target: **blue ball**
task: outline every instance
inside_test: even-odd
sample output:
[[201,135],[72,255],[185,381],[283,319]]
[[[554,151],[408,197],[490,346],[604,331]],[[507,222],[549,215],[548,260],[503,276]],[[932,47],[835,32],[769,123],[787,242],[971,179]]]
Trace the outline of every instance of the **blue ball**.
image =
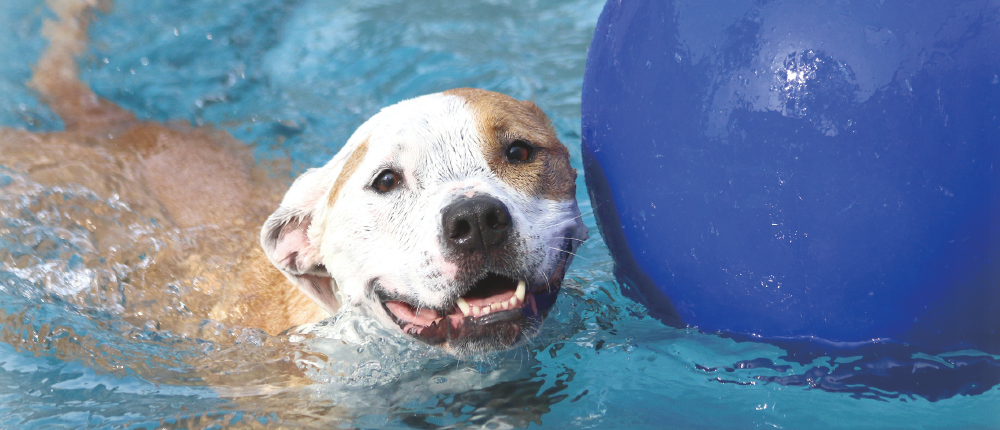
[[599,21],[589,55],[583,89],[583,152],[586,180],[601,230],[616,260],[617,275],[626,290],[669,324],[768,338],[818,338],[842,343],[897,342],[937,351],[971,348],[1000,354],[1000,8],[991,1],[780,0],[764,2],[747,0],[651,1],[608,2]]

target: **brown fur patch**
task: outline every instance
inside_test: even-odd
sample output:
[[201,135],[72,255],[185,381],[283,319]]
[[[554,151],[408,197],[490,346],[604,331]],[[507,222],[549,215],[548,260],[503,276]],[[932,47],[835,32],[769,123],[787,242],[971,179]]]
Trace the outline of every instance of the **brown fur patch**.
[[368,139],[366,138],[352,153],[346,161],[335,182],[329,194],[328,203],[328,207],[333,207],[344,185],[347,181],[354,173],[363,161],[368,149]]
[[261,328],[270,334],[276,335],[289,328],[324,319],[329,315],[325,310],[304,294],[297,288],[293,287],[283,274],[269,262],[261,249],[255,247],[241,263],[239,284],[256,287],[252,289],[242,288],[228,290],[223,301],[214,308],[210,316],[216,321],[227,321],[241,326]]
[[[53,0],[49,3],[59,20],[45,22],[43,32],[50,43],[34,69],[30,85],[67,125],[64,132],[38,133],[0,128],[0,164],[44,187],[83,186],[100,198],[79,199],[65,203],[60,199],[43,199],[31,210],[63,213],[64,229],[86,229],[93,252],[86,255],[85,266],[96,273],[111,273],[116,265],[132,269],[126,277],[117,281],[95,280],[89,291],[65,299],[80,305],[119,310],[122,318],[138,327],[148,326],[201,338],[212,337],[202,329],[204,320],[210,317],[221,323],[263,328],[273,335],[295,325],[322,319],[328,315],[267,262],[257,244],[258,229],[278,204],[287,187],[288,161],[261,166],[254,160],[251,148],[224,132],[207,127],[139,121],[129,112],[99,97],[80,79],[75,57],[84,51],[91,9],[102,0]],[[29,267],[33,261],[0,252],[0,263],[8,267]],[[107,198],[127,204],[127,210],[117,212],[108,208]],[[133,231],[132,225],[153,230],[147,233]],[[159,245],[143,247],[145,241],[154,240]]]
[[[492,171],[504,182],[528,194],[554,200],[567,200],[575,197],[576,189],[575,183],[576,171],[570,166],[568,150],[557,138],[548,118],[533,102],[517,100],[503,94],[471,88],[461,88],[447,91],[443,94],[461,97],[466,100],[478,121],[480,133],[483,137],[482,150],[485,158]],[[509,144],[516,140],[525,140],[538,149],[532,162],[514,164],[507,161],[505,152]]]

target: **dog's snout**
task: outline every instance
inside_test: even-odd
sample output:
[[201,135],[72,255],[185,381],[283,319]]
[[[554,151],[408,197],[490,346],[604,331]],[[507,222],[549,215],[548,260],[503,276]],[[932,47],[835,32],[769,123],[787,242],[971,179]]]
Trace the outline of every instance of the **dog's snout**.
[[469,252],[479,250],[485,251],[493,247],[503,244],[507,239],[511,228],[512,220],[507,206],[499,200],[490,196],[478,195],[470,198],[463,198],[447,206],[443,212],[442,223],[445,242],[450,247],[456,250]]

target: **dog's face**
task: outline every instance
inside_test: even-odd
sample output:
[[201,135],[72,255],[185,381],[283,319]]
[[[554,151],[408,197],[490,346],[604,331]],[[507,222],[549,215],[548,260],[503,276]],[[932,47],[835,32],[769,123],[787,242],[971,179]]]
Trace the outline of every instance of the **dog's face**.
[[294,185],[262,230],[262,243],[271,261],[312,298],[332,312],[339,306],[334,289],[345,304],[365,308],[374,316],[416,338],[462,356],[512,347],[535,333],[555,299],[574,251],[587,236],[575,198],[575,170],[570,167],[567,150],[557,139],[546,117],[535,105],[485,90],[460,89],[405,101],[385,109],[361,126],[329,165],[307,171]]

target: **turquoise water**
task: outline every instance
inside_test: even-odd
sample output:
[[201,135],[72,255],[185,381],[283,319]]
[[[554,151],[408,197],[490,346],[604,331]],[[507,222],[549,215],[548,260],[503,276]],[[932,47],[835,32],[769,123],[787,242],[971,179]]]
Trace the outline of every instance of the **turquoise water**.
[[[622,296],[612,276],[613,263],[590,215],[584,217],[593,238],[583,245],[541,336],[525,348],[479,362],[455,361],[345,314],[326,324],[312,337],[273,338],[253,331],[236,332],[236,346],[181,336],[128,322],[112,307],[69,300],[65,297],[95,282],[113,289],[131,269],[103,266],[74,219],[75,202],[108,199],[85,189],[47,189],[0,166],[0,324],[0,428],[181,428],[275,426],[395,428],[478,427],[625,428],[1000,428],[1000,390],[993,386],[983,394],[928,397],[878,389],[830,390],[806,380],[801,386],[767,383],[768,377],[816,375],[810,369],[830,369],[853,358],[819,357],[804,363],[787,360],[781,348],[666,326],[647,316],[644,308]],[[383,106],[417,95],[463,86],[481,87],[536,101],[551,117],[579,170],[580,88],[588,44],[603,1],[506,2],[205,0],[196,2],[177,1],[118,2],[109,14],[98,14],[91,30],[90,49],[82,60],[83,78],[99,94],[148,119],[185,121],[223,128],[252,146],[261,160],[290,157],[297,170],[325,163],[359,124]],[[31,130],[60,130],[63,124],[23,86],[45,44],[39,33],[42,20],[50,16],[40,0],[6,0],[0,10],[0,125]],[[113,216],[136,229],[139,249],[164,239],[154,226],[109,203]],[[296,386],[272,377],[272,370],[288,356],[307,369],[312,383]],[[212,372],[228,378],[220,388],[191,375]],[[578,195],[583,213],[591,213],[581,176]],[[383,342],[355,340],[359,331]]]

